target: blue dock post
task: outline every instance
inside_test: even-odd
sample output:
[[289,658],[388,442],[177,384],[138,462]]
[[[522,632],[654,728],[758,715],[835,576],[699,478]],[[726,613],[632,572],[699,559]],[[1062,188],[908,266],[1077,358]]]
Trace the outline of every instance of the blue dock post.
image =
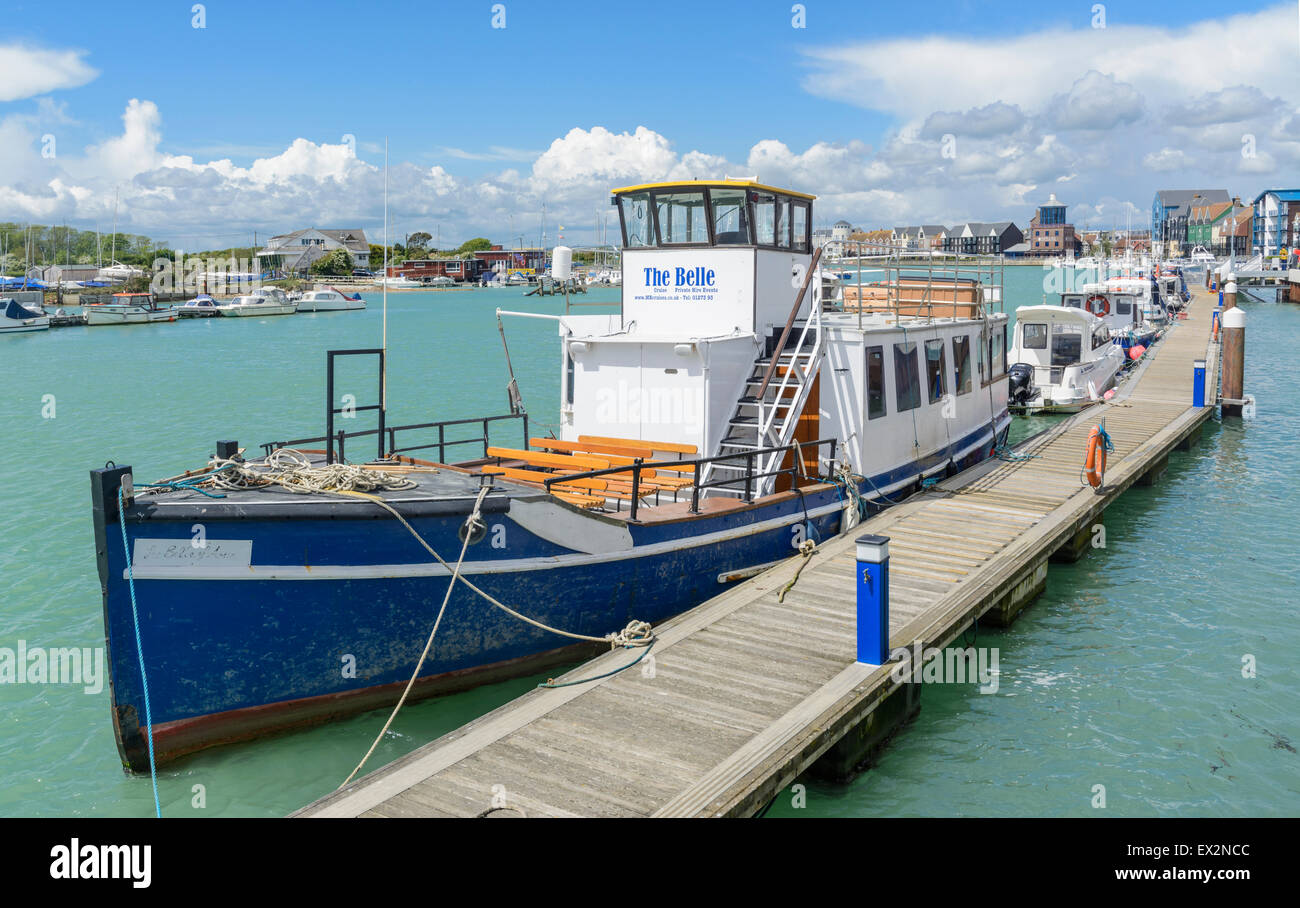
[[889,571],[888,537],[865,533],[856,539],[857,576],[857,662],[884,666],[889,657],[889,626],[888,603]]
[[1206,362],[1204,359],[1196,359],[1193,365],[1194,376],[1193,383],[1193,408],[1203,408],[1205,404]]

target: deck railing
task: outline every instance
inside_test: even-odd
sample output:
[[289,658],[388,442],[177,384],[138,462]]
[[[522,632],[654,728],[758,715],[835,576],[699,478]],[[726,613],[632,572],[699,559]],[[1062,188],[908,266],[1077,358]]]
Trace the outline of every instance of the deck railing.
[[[700,492],[712,488],[744,481],[743,501],[752,502],[756,480],[771,476],[790,475],[793,484],[806,475],[802,457],[804,451],[820,452],[823,447],[829,447],[829,459],[834,462],[838,441],[832,438],[760,449],[733,454],[691,459],[656,461],[644,461],[637,457],[631,465],[616,466],[577,473],[558,474],[541,482],[548,492],[552,490],[552,486],[580,480],[632,473],[632,483],[629,519],[635,521],[638,513],[642,475],[645,470],[659,470],[679,472],[686,467],[692,467],[697,480],[692,489],[691,513],[699,513]],[[698,481],[703,465],[736,461],[745,461],[744,474],[703,482]],[[755,467],[758,458],[780,452],[795,452],[791,466],[765,472],[756,472]]]

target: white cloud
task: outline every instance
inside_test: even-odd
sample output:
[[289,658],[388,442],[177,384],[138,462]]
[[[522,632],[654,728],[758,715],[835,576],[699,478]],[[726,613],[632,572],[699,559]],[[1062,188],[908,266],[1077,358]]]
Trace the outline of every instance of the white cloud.
[[1190,164],[1190,159],[1181,149],[1166,147],[1156,152],[1149,153],[1143,157],[1142,162],[1143,166],[1153,171],[1160,172],[1168,172],[1187,168]]
[[84,61],[85,51],[68,49],[60,50],[43,49],[12,43],[0,45],[0,102],[9,102],[44,94],[57,90],[77,87],[93,80],[99,72]]
[[1143,113],[1143,100],[1141,95],[1132,85],[1117,81],[1113,76],[1091,70],[1073,84],[1069,92],[1053,99],[1049,105],[1051,117],[1057,128],[1079,130],[1105,130],[1136,121]]
[[1026,117],[1019,108],[999,101],[963,112],[941,111],[931,114],[925,121],[919,133],[922,138],[937,139],[946,134],[957,136],[983,138],[1007,135],[1016,131],[1026,122]]

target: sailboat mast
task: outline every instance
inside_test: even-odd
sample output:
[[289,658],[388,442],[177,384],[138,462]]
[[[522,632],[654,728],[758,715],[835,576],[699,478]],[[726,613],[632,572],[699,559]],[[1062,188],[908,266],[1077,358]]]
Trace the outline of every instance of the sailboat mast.
[[384,253],[382,287],[382,328],[381,347],[383,351],[383,373],[381,377],[381,384],[383,389],[381,399],[381,406],[386,412],[387,394],[387,381],[386,377],[387,365],[387,292],[389,249],[388,226],[388,138],[385,137],[384,192]]

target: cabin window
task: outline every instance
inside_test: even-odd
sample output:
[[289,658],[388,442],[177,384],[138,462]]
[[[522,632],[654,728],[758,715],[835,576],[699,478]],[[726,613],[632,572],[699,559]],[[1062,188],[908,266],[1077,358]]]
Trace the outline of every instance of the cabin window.
[[1132,315],[1133,305],[1131,301],[1122,299],[1117,300],[1115,310],[1117,315],[1128,316]]
[[1093,349],[1096,349],[1106,344],[1110,341],[1110,332],[1103,326],[1095,330],[1093,337]]
[[884,361],[882,346],[867,347],[868,405],[868,420],[886,416]]
[[1068,296],[1064,298],[1064,305],[1068,307],[1077,308],[1082,308],[1082,298],[1078,296]]
[[790,248],[791,233],[790,226],[790,200],[786,198],[778,198],[776,205],[777,210],[776,233],[776,246],[786,249]]
[[926,341],[925,346],[927,378],[927,386],[930,403],[935,403],[941,400],[945,395],[945,351],[942,339],[934,339]]
[[629,248],[655,246],[654,232],[650,210],[650,197],[648,192],[641,192],[620,196],[620,219],[622,223],[624,236],[624,245]]
[[573,405],[575,397],[574,387],[575,371],[576,371],[574,359],[566,343],[565,348],[565,401],[569,406]]
[[1081,361],[1082,345],[1082,334],[1072,326],[1063,326],[1057,325],[1052,339],[1051,358],[1050,362],[1051,366],[1068,366]]
[[708,244],[709,238],[704,191],[690,192],[655,193],[654,197],[658,239],[661,245]]
[[713,228],[716,244],[721,245],[749,245],[754,242],[750,234],[744,190],[714,189],[710,191],[713,216]]
[[894,357],[897,410],[901,412],[918,407],[920,401],[919,374],[915,343],[894,344]]
[[968,336],[953,337],[955,392],[959,395],[968,393],[972,387],[970,356],[970,340]]
[[990,338],[990,362],[991,376],[1000,376],[1006,372],[1006,325],[1003,325],[1000,331],[993,333]]
[[[1047,349],[1047,325],[1043,323],[1025,323],[1022,328],[1022,346],[1026,349]],[[992,351],[992,337],[989,344]]]
[[809,216],[809,207],[807,203],[801,202],[791,202],[791,216],[792,240],[791,247],[793,251],[803,253],[809,252],[809,238],[808,234]]
[[758,245],[771,246],[775,245],[776,205],[775,196],[765,193],[752,193],[752,202],[753,220],[755,227],[755,234]]

